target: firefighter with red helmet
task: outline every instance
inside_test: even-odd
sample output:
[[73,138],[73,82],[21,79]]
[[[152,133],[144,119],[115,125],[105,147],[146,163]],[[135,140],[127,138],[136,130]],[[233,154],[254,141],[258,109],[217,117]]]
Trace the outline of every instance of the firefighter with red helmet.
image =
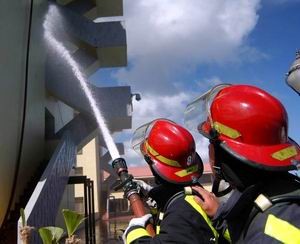
[[[226,180],[234,190],[227,202],[218,208],[211,206],[209,202],[198,199],[198,203],[214,217],[213,222],[216,229],[226,236],[230,235],[232,243],[300,243],[300,180],[291,172],[299,167],[300,161],[300,147],[288,135],[288,117],[285,109],[281,102],[262,89],[253,86],[221,84],[213,88],[188,105],[185,112],[185,123],[188,128],[196,128],[203,135],[209,139],[209,153],[210,161],[215,178],[215,186],[221,179]],[[206,200],[207,191],[194,187]],[[214,187],[216,196],[218,187]]]
[[156,234],[153,238],[148,235],[144,228],[151,215],[146,215],[140,218],[135,218],[131,220],[123,235],[123,239],[127,244],[132,243],[216,243],[218,239],[218,234],[212,226],[210,219],[196,202],[190,190],[192,185],[199,185],[199,179],[203,171],[203,164],[201,159],[195,150],[195,142],[190,132],[181,126],[169,120],[163,119],[157,119],[138,128],[135,132],[132,141],[133,148],[144,157],[155,177],[156,186],[152,187],[143,182],[137,181],[143,189],[148,197],[156,202],[158,212],[155,216],[154,223],[156,227]]

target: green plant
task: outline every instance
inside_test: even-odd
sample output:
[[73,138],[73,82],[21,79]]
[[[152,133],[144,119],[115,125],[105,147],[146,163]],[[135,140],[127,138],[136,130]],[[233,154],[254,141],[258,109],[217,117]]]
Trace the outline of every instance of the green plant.
[[22,223],[22,227],[25,227],[27,224],[25,216],[24,210],[22,207],[20,210],[20,214]]
[[64,232],[65,231],[61,228],[59,227],[50,226],[46,227],[42,227],[38,230],[43,242],[43,244],[58,244]]
[[84,215],[68,209],[63,209],[62,211],[64,218],[67,229],[68,235],[68,237],[71,237],[73,235],[80,225],[85,219]]
[[[75,231],[77,230],[80,225],[85,219],[84,215],[68,209],[63,209],[62,211],[66,227],[67,227],[68,238],[66,238],[65,243],[70,244],[75,244],[80,243],[81,240],[74,235]],[[53,226],[49,226],[47,227],[41,227],[39,230],[40,237],[42,238],[43,244],[58,244],[61,239],[64,232],[63,228]]]

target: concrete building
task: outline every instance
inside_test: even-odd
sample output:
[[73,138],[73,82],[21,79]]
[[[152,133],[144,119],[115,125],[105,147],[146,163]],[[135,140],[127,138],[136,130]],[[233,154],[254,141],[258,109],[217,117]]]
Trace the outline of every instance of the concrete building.
[[[15,243],[17,232],[16,222],[19,217],[19,209],[24,207],[28,224],[37,227],[56,224],[60,207],[66,203],[71,204],[72,189],[65,195],[70,175],[75,174],[77,151],[82,149],[91,139],[94,144],[95,156],[93,163],[100,161],[99,147],[106,148],[105,143],[96,123],[88,100],[79,84],[73,68],[62,49],[57,49],[57,42],[62,45],[79,65],[83,75],[87,77],[95,72],[98,68],[123,66],[127,64],[126,32],[120,21],[95,23],[95,18],[123,15],[122,0],[60,0],[54,1],[36,0],[26,1],[1,1],[0,6],[0,24],[1,28],[0,49],[0,102],[1,119],[0,126],[0,224],[1,228],[0,238],[2,243]],[[98,87],[88,84],[100,106],[111,133],[131,128],[131,87]],[[92,176],[96,191],[101,192],[98,176]],[[38,236],[34,234],[32,243],[40,243]],[[107,154],[103,159],[106,164],[111,160]],[[81,167],[79,158],[77,167]],[[117,146],[122,150],[122,143]]]

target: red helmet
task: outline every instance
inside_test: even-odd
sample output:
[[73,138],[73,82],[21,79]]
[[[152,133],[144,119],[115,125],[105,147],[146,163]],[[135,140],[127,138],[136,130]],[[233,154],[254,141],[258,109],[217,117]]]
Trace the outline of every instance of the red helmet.
[[187,126],[192,126],[197,119],[197,127],[200,133],[211,139],[217,139],[220,143],[221,147],[241,161],[256,167],[268,170],[289,170],[294,169],[299,162],[300,156],[300,149],[298,145],[288,137],[288,117],[285,109],[281,102],[263,90],[253,86],[245,85],[233,85],[223,84],[213,88],[190,104],[187,107],[185,114]]
[[134,133],[132,141],[132,146],[138,153],[142,153],[143,156],[147,156],[150,160],[148,160],[152,169],[163,179],[171,183],[188,185],[195,182],[202,175],[203,169],[203,164],[200,157],[195,150],[195,143],[193,138],[189,131],[172,121],[164,119],[157,119],[138,128]]

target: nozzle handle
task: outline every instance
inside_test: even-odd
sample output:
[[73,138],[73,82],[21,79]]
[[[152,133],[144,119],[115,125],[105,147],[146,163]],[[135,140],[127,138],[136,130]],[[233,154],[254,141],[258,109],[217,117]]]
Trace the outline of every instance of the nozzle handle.
[[128,169],[125,159],[121,158],[117,158],[113,160],[112,165],[112,166],[116,173],[120,176],[122,172],[123,173],[128,173]]

